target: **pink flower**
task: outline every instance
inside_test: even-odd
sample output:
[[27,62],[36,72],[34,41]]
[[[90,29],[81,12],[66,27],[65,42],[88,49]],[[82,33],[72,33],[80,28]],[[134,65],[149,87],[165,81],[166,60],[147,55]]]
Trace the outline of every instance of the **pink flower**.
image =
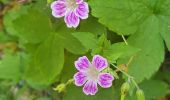
[[98,89],[97,85],[98,83],[101,87],[106,88],[108,88],[112,86],[112,82],[114,79],[114,77],[109,73],[102,73],[102,70],[106,68],[107,68],[108,65],[107,60],[99,55],[95,55],[93,58],[92,62],[91,64],[86,56],[80,57],[76,62],[75,60],[75,65],[76,69],[80,72],[77,72],[74,76],[75,84],[76,86],[80,86],[84,85],[83,90],[83,92],[87,95],[95,95],[97,93]]
[[64,20],[67,26],[67,27],[71,28],[72,27],[76,28],[79,25],[80,19],[86,19],[88,18],[89,8],[87,3],[82,0],[59,0],[55,1],[51,4],[52,14],[54,17],[59,18],[64,16]]

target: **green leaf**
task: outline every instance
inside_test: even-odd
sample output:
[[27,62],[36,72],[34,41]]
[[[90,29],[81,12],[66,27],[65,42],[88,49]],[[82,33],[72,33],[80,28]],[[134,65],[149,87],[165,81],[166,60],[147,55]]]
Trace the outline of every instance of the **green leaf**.
[[[167,47],[170,52],[170,28],[167,29],[169,30],[165,30],[168,32],[161,32],[161,34],[165,41]],[[166,27],[166,26],[165,25],[165,27]]]
[[[136,81],[140,82],[146,78],[149,79],[159,68],[164,59],[164,46],[163,41],[158,31],[159,27],[158,29],[159,26],[157,17],[153,15],[143,22],[142,29],[137,32],[137,33],[133,35],[128,39],[128,43],[133,46],[141,49],[141,51],[137,53],[133,60],[130,64],[128,68],[129,72],[130,75],[134,76]],[[123,63],[130,59],[125,59],[127,60],[120,60],[119,63]],[[143,32],[143,29],[145,29],[145,32]],[[146,74],[143,74],[144,73]]]
[[103,89],[99,88],[99,90],[96,95],[92,96],[88,96],[83,93],[82,88],[83,87],[69,86],[67,89],[67,93],[63,96],[63,100],[107,100],[105,99],[109,100],[113,100],[113,95],[114,97],[113,92],[113,87],[108,89]]
[[27,70],[26,76],[26,80],[30,83],[34,83],[36,85],[48,85],[55,81],[54,79],[59,75],[63,67],[64,61],[64,52],[63,48],[61,44],[62,41],[58,41],[58,37],[54,36],[56,35],[52,35],[46,39],[42,44],[40,44],[36,50],[36,51],[33,52],[33,56],[29,59],[32,59],[30,63],[30,65]]
[[136,54],[140,49],[138,49],[129,45],[127,45],[124,43],[114,43],[116,44],[112,44],[108,49],[104,50],[104,56],[111,62],[116,60],[120,58],[124,58],[132,56]]
[[102,34],[99,38],[97,42],[97,47],[93,49],[91,54],[94,55],[99,54],[103,55],[105,49],[106,51],[111,45],[111,43],[108,39],[107,41],[106,34]]
[[[168,0],[160,1],[162,0],[143,0],[145,1],[136,0],[90,0],[90,4],[92,8],[92,13],[94,16],[99,18],[99,21],[113,31],[117,32],[119,34],[133,34],[128,40],[128,41],[130,45],[141,49],[141,52],[140,52],[135,56],[133,61],[132,62],[129,67],[129,74],[130,74],[135,77],[135,78],[138,82],[141,81],[146,78],[150,78],[154,72],[155,73],[158,70],[164,58],[164,47],[161,35],[159,34],[162,33],[169,34],[170,32],[164,30],[169,30],[169,27],[170,23],[169,19],[170,7],[166,5],[170,5],[170,1]],[[120,63],[124,63],[128,61],[128,57],[125,62],[125,60]]]
[[[169,37],[167,37],[170,33],[170,19],[169,21],[170,15],[170,7],[167,5],[170,5],[170,1],[168,0],[141,0],[143,1],[137,0],[91,0],[89,3],[92,9],[92,15],[98,18],[99,18],[99,22],[103,24],[109,28],[111,30],[118,33],[119,34],[124,34],[128,35],[129,34],[133,34],[137,32],[141,27],[145,21],[146,20],[150,17],[152,16],[156,16],[159,22],[160,23],[156,23],[159,25],[157,32],[162,33],[164,38],[167,43],[168,48],[169,46]],[[145,29],[143,29],[143,32],[145,32]],[[154,23],[155,22],[151,23],[154,24]]]
[[3,57],[3,58],[0,62],[0,79],[8,79],[16,81],[20,79],[21,77],[21,70],[20,66],[21,68],[20,61],[21,57],[19,53],[13,54],[12,53],[8,51],[9,52],[6,52],[4,56]]
[[143,90],[145,94],[146,100],[150,100],[155,99],[160,96],[165,96],[167,94],[168,86],[167,84],[161,81],[157,80],[147,80],[149,81],[145,81],[143,82],[139,85],[142,90]]
[[70,52],[74,54],[83,54],[87,52],[89,48],[85,48],[80,41],[73,36],[72,36],[71,32],[72,33],[76,31],[72,29],[67,29],[69,28],[65,27],[65,23],[60,23],[56,30],[56,32],[55,30],[57,36],[55,36],[59,38],[58,40],[62,46],[68,50]]
[[78,58],[80,56],[73,55],[72,53],[66,52],[65,53],[65,61],[62,72],[61,73],[61,82],[65,83],[66,82],[70,79],[72,79],[77,70],[76,69],[74,65],[74,63]]
[[[3,23],[4,23],[5,28],[8,33],[9,34],[13,35],[17,35],[18,34],[17,30],[15,30],[14,26],[15,26],[13,22],[13,21],[19,17],[24,14],[27,14],[27,12],[30,7],[31,6],[22,6],[16,5],[16,8],[14,8],[4,15]],[[16,9],[19,8],[21,9]]]
[[[29,50],[31,55],[33,55],[31,59],[30,64],[28,68],[26,76],[26,80],[35,87],[47,85],[49,85],[54,82],[57,78],[56,78],[60,73],[64,65],[64,50],[65,48],[69,51],[75,54],[81,54],[86,53],[89,48],[87,49],[83,46],[81,44],[77,39],[70,34],[73,30],[68,29],[62,26],[64,25],[62,24],[57,27],[56,33],[51,33],[51,35],[44,41],[38,45],[33,45],[31,44],[27,45],[27,50]],[[36,77],[33,76],[36,74]]]
[[84,46],[85,47],[88,49],[90,49],[88,48],[92,49],[97,47],[97,39],[94,34],[87,32],[76,32],[71,34],[78,39]]
[[145,3],[142,3],[145,1],[133,0],[98,0],[91,0],[89,3],[92,9],[92,15],[98,18],[99,18],[99,22],[105,25],[106,26],[111,30],[118,33],[119,34],[132,34],[137,31],[135,30],[138,28],[138,24],[142,23],[143,20],[150,14],[151,14],[151,11],[146,7]]
[[[50,20],[48,16],[43,12],[43,13],[35,9],[32,9],[30,8],[27,13],[20,16],[16,19],[13,22],[13,26],[19,37],[24,40],[31,43],[38,43],[44,40],[49,35],[50,35],[52,29],[51,28]],[[20,27],[23,26],[22,28]]]
[[97,19],[91,16],[89,16],[89,18],[85,20],[82,20],[80,23],[80,25],[77,30],[79,32],[90,32],[96,34],[94,35],[103,34],[107,32],[107,31],[106,27],[100,24],[97,20]]

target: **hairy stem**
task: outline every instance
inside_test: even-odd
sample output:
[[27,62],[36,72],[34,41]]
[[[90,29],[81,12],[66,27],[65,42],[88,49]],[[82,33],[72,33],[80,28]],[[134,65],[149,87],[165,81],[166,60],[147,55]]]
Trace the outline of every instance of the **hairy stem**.
[[129,81],[133,81],[132,82],[138,90],[139,88],[139,87],[133,77],[119,68],[115,65],[114,64],[110,64],[121,72],[126,76],[129,77],[127,78],[131,80]]

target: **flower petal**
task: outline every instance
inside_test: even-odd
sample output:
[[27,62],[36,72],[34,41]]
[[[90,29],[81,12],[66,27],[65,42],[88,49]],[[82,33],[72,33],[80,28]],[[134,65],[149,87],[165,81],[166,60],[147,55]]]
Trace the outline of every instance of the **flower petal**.
[[106,88],[108,88],[112,86],[112,82],[114,79],[114,78],[111,74],[107,73],[100,73],[98,77],[98,83],[101,87]]
[[53,16],[59,18],[64,16],[66,12],[66,8],[65,3],[66,2],[62,1],[58,0],[60,1],[55,1],[51,4],[52,14]]
[[80,20],[78,16],[77,17],[73,11],[71,12],[69,12],[66,14],[64,19],[66,24],[67,24],[67,27],[71,28],[72,27],[76,28],[79,24]]
[[82,56],[84,57],[80,57],[76,62],[75,60],[75,67],[80,71],[84,71],[89,67],[90,63],[87,57],[86,56]]
[[87,95],[95,95],[97,92],[98,91],[97,84],[95,81],[87,81],[87,83],[85,84],[83,88],[83,92]]
[[79,4],[83,2],[83,0],[76,0],[76,3]]
[[82,72],[78,72],[74,75],[75,85],[78,86],[82,86],[87,80],[87,79],[86,75]]
[[100,71],[104,69],[108,66],[108,63],[106,59],[99,55],[96,55],[93,57],[92,64]]
[[85,2],[78,4],[78,7],[76,9],[75,14],[82,19],[87,19],[88,18],[89,8],[87,3]]

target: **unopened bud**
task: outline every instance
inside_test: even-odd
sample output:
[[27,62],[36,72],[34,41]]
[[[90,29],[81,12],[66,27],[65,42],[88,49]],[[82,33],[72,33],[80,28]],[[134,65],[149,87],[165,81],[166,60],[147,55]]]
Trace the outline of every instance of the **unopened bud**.
[[123,85],[121,87],[121,94],[125,94],[129,91],[130,87],[130,84],[127,82],[123,83]]
[[63,83],[61,84],[60,84],[55,88],[54,89],[54,90],[59,92],[60,93],[64,91],[65,91],[66,87],[67,86]]
[[145,98],[143,90],[139,89],[136,91],[137,100],[145,100]]

